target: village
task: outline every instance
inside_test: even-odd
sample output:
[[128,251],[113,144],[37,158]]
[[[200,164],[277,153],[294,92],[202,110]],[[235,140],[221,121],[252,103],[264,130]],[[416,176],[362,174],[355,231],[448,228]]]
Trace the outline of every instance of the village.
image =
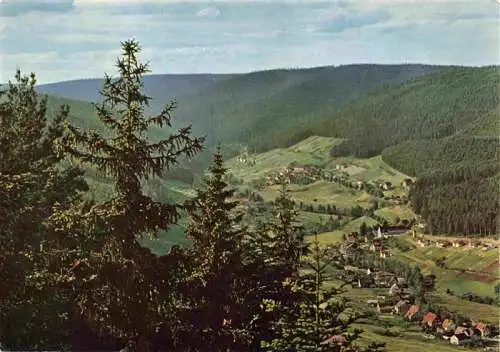
[[[348,233],[340,248],[346,262],[359,264],[347,264],[337,274],[338,279],[349,282],[357,289],[376,289],[379,294],[362,302],[380,316],[399,316],[410,323],[419,326],[429,339],[439,338],[455,345],[466,345],[470,347],[475,347],[493,343],[500,343],[499,327],[481,321],[459,317],[454,318],[454,314],[441,309],[433,311],[432,306],[426,300],[424,296],[433,290],[433,279],[432,275],[423,276],[423,290],[408,279],[408,271],[399,269],[396,265],[387,263],[386,259],[392,255],[386,240],[390,238],[379,226],[377,230],[372,229],[368,236],[362,236],[357,232]],[[415,244],[440,248],[451,246],[455,247],[495,249],[499,246],[488,242],[458,240],[450,241],[424,240],[422,235],[418,236],[415,227],[411,233],[411,237]]]
[[[343,257],[342,268],[333,273],[333,279],[339,282],[347,282],[354,290],[354,296],[358,303],[358,308],[370,310],[378,319],[401,320],[420,331],[424,339],[439,341],[446,344],[476,348],[500,344],[499,330],[497,325],[461,314],[446,306],[434,304],[436,276],[428,272],[421,272],[400,257],[398,253],[418,248],[424,250],[463,249],[464,253],[471,250],[489,253],[499,249],[498,242],[483,238],[433,236],[426,234],[426,226],[417,215],[396,220],[386,218],[371,208],[363,208],[355,212],[353,208],[341,207],[336,204],[304,204],[300,201],[295,204],[299,211],[329,214],[338,220],[346,219],[345,223],[363,217],[369,220],[370,226],[359,220],[357,226],[361,225],[360,229],[343,231],[342,240],[338,249]],[[410,178],[402,178],[402,182],[394,184],[382,177],[363,179],[363,175],[356,172],[356,166],[352,166],[345,162],[339,162],[327,168],[316,165],[291,162],[286,168],[270,170],[264,178],[253,184],[258,186],[244,198],[244,205],[253,200],[263,203],[258,191],[284,183],[296,186],[305,186],[318,182],[336,183],[359,194],[365,192],[382,207],[400,207],[408,205],[408,193],[414,181]],[[471,301],[476,298],[483,300],[490,298],[458,293],[447,290],[447,294],[463,300]],[[245,167],[251,167],[256,164],[256,160],[247,155],[238,157],[237,161]],[[436,264],[440,268],[456,270],[452,267],[447,267],[443,256]],[[493,305],[498,304],[494,299],[487,303],[478,300],[477,302]],[[457,273],[469,270],[462,268],[456,269]],[[479,274],[476,270],[470,274]],[[310,200],[315,201],[313,196]]]

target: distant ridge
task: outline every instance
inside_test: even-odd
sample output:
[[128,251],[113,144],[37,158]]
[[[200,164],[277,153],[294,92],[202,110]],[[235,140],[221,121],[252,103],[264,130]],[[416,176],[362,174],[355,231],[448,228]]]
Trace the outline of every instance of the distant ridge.
[[[156,75],[148,75],[144,77],[144,84],[146,94],[154,98],[163,97],[175,98],[187,94],[191,94],[208,87],[216,83],[234,76],[230,74],[162,74]],[[55,95],[71,99],[92,102],[98,101],[100,98],[99,90],[102,88],[103,78],[93,78],[89,79],[80,79],[40,85],[36,88],[40,93]]]

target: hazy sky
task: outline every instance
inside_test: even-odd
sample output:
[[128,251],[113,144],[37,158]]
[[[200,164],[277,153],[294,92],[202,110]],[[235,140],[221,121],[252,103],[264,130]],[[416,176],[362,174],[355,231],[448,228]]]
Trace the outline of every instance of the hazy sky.
[[175,1],[171,0],[136,1],[88,0],[0,0],[0,83],[13,77],[16,67],[36,73],[40,83],[91,77],[102,77],[105,72],[114,73],[113,64],[118,53],[120,41],[137,38],[143,46],[143,60],[150,60],[153,73],[245,72],[263,69],[287,67],[303,67],[357,63],[395,63],[412,62],[440,64],[483,65],[499,63],[499,29],[498,24],[499,4],[492,0],[457,1],[453,0],[346,0],[342,1],[296,0],[255,1],[233,0],[222,1],[206,0]]

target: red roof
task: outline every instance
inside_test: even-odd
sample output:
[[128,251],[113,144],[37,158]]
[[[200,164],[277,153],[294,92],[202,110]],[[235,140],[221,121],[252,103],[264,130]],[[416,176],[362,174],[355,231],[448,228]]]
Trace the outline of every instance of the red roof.
[[343,344],[347,342],[347,339],[342,335],[334,335],[325,340],[321,343],[322,345],[329,344],[339,344],[339,345]]
[[419,311],[419,307],[415,305],[412,305],[407,312],[406,311],[405,317],[409,317],[414,315]]
[[482,322],[481,322],[477,323],[477,324],[475,328],[479,331],[483,332],[488,328],[486,324]]
[[429,312],[425,314],[423,318],[422,323],[433,323],[437,316],[435,313]]

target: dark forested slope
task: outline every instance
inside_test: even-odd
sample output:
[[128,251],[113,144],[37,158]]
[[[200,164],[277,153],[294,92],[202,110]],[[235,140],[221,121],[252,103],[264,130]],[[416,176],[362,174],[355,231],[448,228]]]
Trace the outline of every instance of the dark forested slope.
[[450,68],[438,73],[417,78],[406,84],[382,90],[343,109],[339,114],[315,122],[315,129],[326,131],[333,131],[334,135],[349,139],[332,149],[332,155],[352,155],[364,157],[380,154],[384,148],[396,145],[411,139],[435,139],[453,135],[464,129],[473,128],[472,124],[478,124],[478,119],[483,118],[489,122],[488,117],[495,115],[500,102],[499,76],[497,67],[467,68]]
[[323,67],[293,70],[271,70],[242,75],[218,83],[199,93],[179,98],[180,107],[178,113],[179,122],[192,123],[196,131],[207,133],[210,142],[225,142],[250,144],[257,152],[292,144],[308,136],[311,123],[326,116],[332,116],[343,107],[382,87],[407,81],[412,78],[436,72],[444,68],[437,66],[411,65],[350,65],[337,67]]
[[[163,104],[170,99],[198,92],[207,88],[214,84],[232,77],[234,75],[224,74],[160,74],[156,75],[148,75],[144,77],[144,89],[146,94],[154,99],[151,102],[151,112],[157,113],[163,108]],[[41,85],[36,88],[38,92],[67,98],[77,100],[92,102],[99,101],[101,98],[99,92],[104,82],[104,79],[82,79]]]

